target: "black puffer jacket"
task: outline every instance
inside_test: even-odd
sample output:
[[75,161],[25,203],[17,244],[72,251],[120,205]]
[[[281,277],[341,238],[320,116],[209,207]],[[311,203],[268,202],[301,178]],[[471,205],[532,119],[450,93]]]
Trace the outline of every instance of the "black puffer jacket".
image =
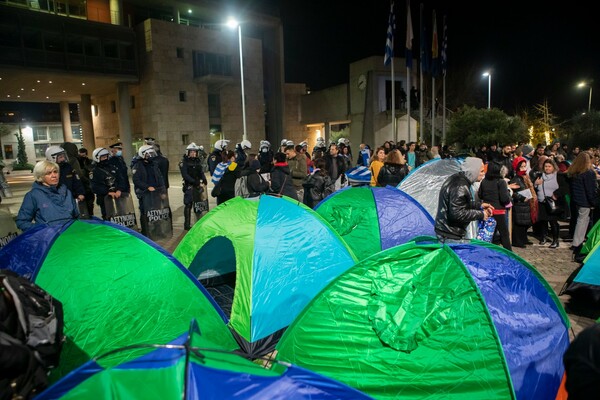
[[471,183],[462,171],[447,178],[440,191],[438,212],[435,223],[435,228],[436,234],[445,238],[454,239],[464,239],[466,234],[466,230],[470,222],[484,219],[484,212],[480,209],[481,203],[473,200],[470,189]]
[[388,185],[396,187],[406,176],[409,172],[407,164],[398,164],[386,162],[381,168],[378,175],[377,180],[378,186],[384,187]]

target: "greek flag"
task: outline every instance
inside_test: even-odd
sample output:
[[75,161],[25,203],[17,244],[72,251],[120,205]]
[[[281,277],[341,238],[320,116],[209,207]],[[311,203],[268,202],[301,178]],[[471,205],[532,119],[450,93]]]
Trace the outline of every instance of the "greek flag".
[[217,184],[219,182],[229,165],[229,163],[220,162],[216,167],[211,179],[213,183],[213,184]]
[[442,73],[445,77],[446,73],[447,67],[447,29],[446,16],[444,16],[443,23],[443,35],[442,39],[441,56],[441,63]]
[[412,24],[412,20],[410,8],[410,0],[407,0],[407,24],[406,47],[406,54],[405,52],[406,59],[406,64],[407,68],[412,68],[412,41],[414,37],[413,32]]
[[388,21],[388,25],[386,41],[385,49],[384,62],[385,66],[389,65],[394,55],[394,39],[395,21],[395,17],[393,9],[394,9],[394,3],[393,0],[390,4],[390,13]]

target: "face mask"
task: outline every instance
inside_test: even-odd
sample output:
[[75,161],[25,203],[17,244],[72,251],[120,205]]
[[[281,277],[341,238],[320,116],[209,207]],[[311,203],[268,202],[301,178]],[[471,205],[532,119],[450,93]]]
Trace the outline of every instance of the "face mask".
[[116,152],[116,156],[122,156],[122,151],[120,150]]

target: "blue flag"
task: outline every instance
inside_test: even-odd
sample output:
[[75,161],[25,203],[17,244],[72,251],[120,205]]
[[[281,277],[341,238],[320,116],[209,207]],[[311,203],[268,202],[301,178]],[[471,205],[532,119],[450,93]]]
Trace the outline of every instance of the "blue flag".
[[410,8],[410,0],[407,0],[407,23],[406,46],[406,52],[405,50],[406,64],[407,68],[412,68],[412,41],[414,37],[413,33],[412,24],[412,20]]
[[390,4],[390,13],[388,21],[388,25],[386,41],[385,50],[384,61],[384,65],[389,65],[394,55],[394,35],[395,25],[394,4],[393,0]]
[[441,57],[441,61],[442,73],[445,77],[447,69],[447,27],[446,16],[444,16],[443,23],[443,36],[442,40]]
[[427,44],[428,42],[426,28],[423,22],[423,11],[425,5],[421,4],[420,16],[421,26],[420,49],[420,56],[422,73],[426,74],[429,73],[429,56],[430,52]]

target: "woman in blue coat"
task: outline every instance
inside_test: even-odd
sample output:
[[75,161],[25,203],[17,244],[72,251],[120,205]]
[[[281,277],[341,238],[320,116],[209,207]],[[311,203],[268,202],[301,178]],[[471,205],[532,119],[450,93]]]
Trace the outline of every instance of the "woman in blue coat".
[[78,207],[75,200],[66,185],[59,185],[59,165],[50,161],[45,160],[37,163],[34,168],[33,173],[35,180],[30,191],[25,196],[16,219],[16,225],[20,230],[25,231],[36,226],[45,225],[60,225],[79,217]]

